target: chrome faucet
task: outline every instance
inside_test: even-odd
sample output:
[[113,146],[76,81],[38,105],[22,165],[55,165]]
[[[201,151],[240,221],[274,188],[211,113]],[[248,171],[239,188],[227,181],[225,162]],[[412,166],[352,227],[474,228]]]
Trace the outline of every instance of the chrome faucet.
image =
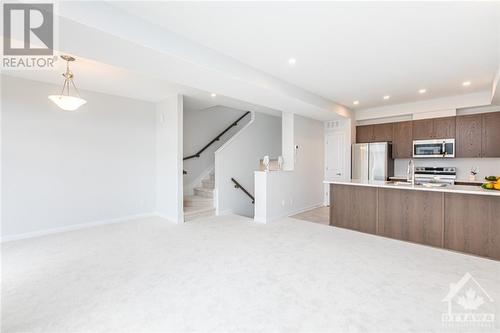
[[407,170],[407,181],[412,183],[410,184],[414,185],[415,183],[415,165],[413,159],[410,159],[408,163]]

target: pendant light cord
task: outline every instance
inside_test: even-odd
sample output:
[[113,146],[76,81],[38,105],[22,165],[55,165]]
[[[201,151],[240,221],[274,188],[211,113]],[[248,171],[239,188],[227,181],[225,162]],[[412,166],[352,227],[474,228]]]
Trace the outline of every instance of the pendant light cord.
[[65,88],[67,91],[67,95],[70,96],[70,81],[71,83],[71,84],[75,90],[78,97],[81,97],[77,88],[73,80],[73,75],[70,70],[69,65],[69,60],[67,60],[66,68],[66,72],[63,75],[64,79],[65,78],[61,93],[63,96]]

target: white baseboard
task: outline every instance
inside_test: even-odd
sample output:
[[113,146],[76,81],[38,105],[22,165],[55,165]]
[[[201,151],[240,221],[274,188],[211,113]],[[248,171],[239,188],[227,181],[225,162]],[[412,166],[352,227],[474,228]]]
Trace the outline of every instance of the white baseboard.
[[25,233],[6,236],[2,236],[1,241],[3,243],[18,240],[38,237],[53,234],[83,229],[93,227],[110,224],[125,222],[134,219],[141,218],[152,217],[156,216],[165,218],[154,212],[146,213],[131,215],[126,216],[117,218],[96,221],[85,223],[78,224],[55,228]]
[[266,218],[258,217],[260,218],[255,218],[253,219],[257,222],[264,223],[269,223],[277,220],[295,215],[317,208],[325,206],[323,202],[308,206],[288,212],[272,217],[268,218]]
[[323,201],[322,203],[318,203],[307,207],[306,208],[302,208],[298,210],[293,211],[286,216],[289,216],[296,215],[307,211],[310,210],[326,206]]
[[262,217],[254,216],[254,222],[261,223],[265,223],[263,224],[267,223],[266,219]]
[[230,215],[234,213],[233,210],[229,209],[225,210],[224,210],[216,212],[216,215],[219,216],[226,215]]

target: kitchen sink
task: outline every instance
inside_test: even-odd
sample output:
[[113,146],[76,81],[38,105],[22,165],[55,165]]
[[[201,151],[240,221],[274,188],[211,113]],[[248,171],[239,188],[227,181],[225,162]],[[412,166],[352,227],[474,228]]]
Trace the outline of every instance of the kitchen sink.
[[[445,187],[449,184],[448,183],[440,182],[415,182],[414,186],[415,185],[421,185],[425,187],[433,188],[434,187]],[[411,186],[412,184],[411,182],[401,181],[389,181],[385,183],[389,185],[404,186]]]
[[390,185],[402,186],[406,186],[410,185],[411,187],[412,183],[411,182],[399,181],[387,181],[389,182],[385,182]]
[[445,187],[449,184],[445,183],[441,183],[427,182],[422,184],[423,186],[432,188],[433,187]]

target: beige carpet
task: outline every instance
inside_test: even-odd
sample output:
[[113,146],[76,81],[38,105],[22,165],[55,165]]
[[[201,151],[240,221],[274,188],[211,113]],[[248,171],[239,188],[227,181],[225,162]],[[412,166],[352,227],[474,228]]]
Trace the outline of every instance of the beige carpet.
[[500,263],[489,260],[288,218],[265,225],[237,216],[223,216],[197,220],[178,226],[158,218],[144,219],[2,244],[2,332],[286,332],[421,332],[444,331],[440,316],[448,307],[441,301],[449,291],[449,285],[458,281],[466,272],[470,272],[495,301],[497,316],[500,302]]

